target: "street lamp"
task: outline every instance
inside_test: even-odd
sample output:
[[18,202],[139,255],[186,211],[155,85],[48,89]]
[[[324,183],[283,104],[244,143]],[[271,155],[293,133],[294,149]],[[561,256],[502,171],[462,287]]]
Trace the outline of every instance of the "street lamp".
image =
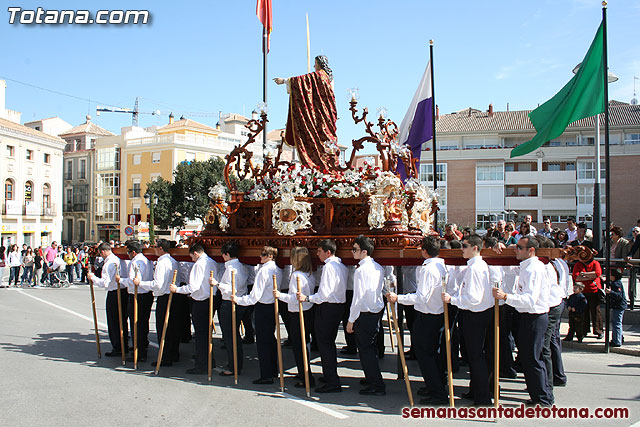
[[158,203],[159,199],[158,195],[154,193],[152,198],[148,191],[146,191],[144,197],[145,204],[149,207],[150,215],[149,213],[150,218],[149,231],[149,238],[150,244],[155,244],[154,219],[154,208]]
[[[599,113],[596,117],[595,142],[595,163],[594,167],[595,173],[595,178],[593,196],[593,221],[592,225],[593,235],[593,245],[596,250],[600,250],[602,233],[601,227],[602,223],[600,187],[601,183],[600,150],[600,120]],[[607,78],[607,82],[610,83],[616,82],[619,78],[615,74],[608,70]],[[579,63],[572,71],[575,75],[578,71],[582,63]]]

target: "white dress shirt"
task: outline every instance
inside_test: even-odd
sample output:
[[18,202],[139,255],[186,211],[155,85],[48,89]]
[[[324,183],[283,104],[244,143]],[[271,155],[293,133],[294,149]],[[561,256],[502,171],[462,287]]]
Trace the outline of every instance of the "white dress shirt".
[[[93,284],[101,288],[105,288],[109,291],[117,290],[118,286],[115,278],[118,268],[122,279],[123,275],[126,276],[127,274],[123,260],[117,257],[115,254],[111,253],[105,260],[101,272],[101,277],[94,276],[93,280]],[[125,288],[122,284],[120,288]]]
[[465,269],[463,277],[460,283],[460,287],[457,295],[451,297],[451,303],[461,309],[476,312],[482,312],[492,307],[495,300],[492,293],[488,266],[481,256],[475,256],[467,261],[467,268]]
[[273,260],[272,260],[258,266],[261,266],[255,274],[255,279],[253,287],[250,293],[238,298],[237,303],[238,305],[247,306],[253,305],[258,302],[264,304],[272,304],[276,301],[273,295],[273,275],[276,275],[277,287],[281,286],[282,282],[282,271]]
[[382,294],[384,281],[384,268],[370,257],[369,256],[359,261],[354,278],[354,293],[348,321],[352,323],[356,321],[362,312],[379,313],[384,307],[384,303]]
[[[294,271],[290,277],[288,293],[280,293],[279,300],[288,303],[288,312],[299,312],[299,303],[297,299],[297,294],[298,288],[297,284],[299,278],[300,287],[300,291],[302,294],[309,295],[315,287],[315,281],[313,273],[306,273],[299,271]],[[309,310],[313,304],[309,302],[302,303],[303,311]]]
[[173,277],[173,270],[179,270],[180,266],[176,260],[168,254],[162,254],[157,260],[153,277],[153,280],[149,281],[141,281],[139,285],[139,289],[143,289],[147,291],[153,291],[154,296],[158,296],[165,295],[170,293],[170,287]]
[[573,281],[571,273],[567,264],[565,260],[561,258],[557,258],[550,261],[552,263],[558,273],[559,277],[559,283],[563,291],[563,298],[567,298],[569,296],[573,293]]
[[237,297],[241,297],[247,294],[247,279],[249,274],[245,266],[236,258],[228,260],[224,263],[225,269],[223,275],[219,282],[218,287],[221,292],[223,300],[230,301],[232,292],[232,272],[235,272],[235,294]]
[[[212,271],[215,275],[217,267],[214,261],[204,253],[203,253],[194,264],[190,272],[187,284],[177,288],[176,293],[183,294],[189,294],[193,300],[200,301],[204,301],[210,297],[210,285],[209,280]],[[213,286],[213,293],[216,294],[216,286]]]
[[416,270],[417,286],[415,293],[411,293],[402,295],[398,295],[398,303],[405,305],[414,305],[415,310],[425,314],[440,314],[444,312],[443,302],[441,297],[442,287],[442,280],[447,276],[447,270],[443,260],[440,258],[435,257],[424,260],[423,265]]
[[348,270],[341,261],[341,259],[335,256],[331,256],[324,261],[324,266],[322,269],[322,273],[319,284],[319,288],[317,293],[309,296],[309,301],[314,304],[329,303],[346,303],[346,288],[348,277]]
[[[128,272],[128,278],[121,278],[121,286],[127,286],[129,294],[135,294],[135,287],[132,279],[139,275],[141,281],[152,281],[154,276],[153,264],[141,253],[139,253],[129,262],[127,270]],[[151,290],[138,287],[138,294],[146,294]]]
[[565,231],[567,234],[568,238],[567,242],[572,242],[572,241],[577,239],[577,228],[576,228],[573,230],[571,230],[567,228]]
[[446,286],[446,293],[453,296],[459,294],[460,285],[464,277],[464,273],[467,267],[466,265],[462,266],[458,265],[447,265],[448,274],[448,278]]
[[541,314],[549,312],[549,292],[548,273],[544,264],[535,256],[520,262],[520,274],[515,294],[508,294],[506,303],[512,306],[520,313]]

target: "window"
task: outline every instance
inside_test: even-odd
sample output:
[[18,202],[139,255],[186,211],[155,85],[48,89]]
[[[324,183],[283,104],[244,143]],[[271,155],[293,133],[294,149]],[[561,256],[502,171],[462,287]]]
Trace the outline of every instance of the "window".
[[576,167],[575,162],[543,162],[542,167],[542,171],[574,171]]
[[538,197],[538,192],[537,185],[509,185],[505,187],[505,197]]
[[86,179],[86,160],[84,159],[80,159],[79,168],[78,178],[81,179]]
[[26,152],[26,160],[31,161],[33,161],[33,154],[34,156],[33,150],[27,149]]
[[625,137],[624,143],[627,144],[633,145],[638,144],[640,144],[640,134],[626,134]]
[[[420,164],[420,175],[419,177],[421,182],[433,182],[433,163],[428,163],[426,164]],[[447,163],[437,163],[437,179],[439,183],[446,183],[447,175]]]
[[151,182],[155,182],[157,180],[161,177],[161,174],[159,173],[151,173],[150,176]]
[[504,181],[503,165],[477,165],[476,171],[477,173],[476,177],[477,181]]
[[24,196],[25,202],[32,201],[33,199],[33,183],[30,181],[26,181],[25,186],[25,191]]
[[192,162],[196,160],[196,154],[193,152],[187,152],[185,158],[186,161],[188,162]]
[[[578,170],[577,175],[578,179],[595,179],[595,170],[594,166],[595,162],[591,161],[582,161],[578,163]],[[605,173],[605,163],[601,161],[601,177],[604,177]]]
[[134,205],[132,208],[132,214],[136,215],[140,215],[140,205]]
[[103,170],[120,170],[120,148],[116,147],[111,147],[97,150],[96,155],[96,170],[100,171]]
[[73,211],[73,188],[69,188],[65,190],[65,211]]
[[7,150],[6,155],[9,157],[15,157],[15,147],[13,146],[8,145],[6,146]]
[[[578,186],[578,204],[587,205],[593,205],[594,189],[594,185],[586,185],[582,184]],[[601,204],[604,204],[606,200],[605,197],[605,187],[602,183],[600,186],[600,192]]]
[[50,207],[51,189],[50,185],[46,182],[43,186],[43,209],[47,209]]
[[103,199],[96,199],[96,214],[95,216],[97,221],[115,221],[119,220],[119,200],[112,198],[107,198]]
[[136,154],[132,156],[132,161],[133,165],[139,165],[141,162],[141,154]]
[[134,197],[138,198],[140,197],[141,187],[140,182],[134,182],[133,185],[132,192],[132,196],[130,197]]
[[66,162],[66,163],[65,180],[72,180],[73,178],[73,173],[72,175],[73,167],[73,162],[70,160]]
[[500,219],[504,219],[503,215],[499,215],[495,213],[488,214],[477,214],[477,221],[476,225],[477,229],[481,229],[486,230],[490,224],[494,224]]
[[595,137],[579,136],[579,145],[584,146],[591,146],[595,145]]
[[50,164],[51,156],[49,153],[44,153],[44,163],[46,164]]
[[530,172],[538,170],[537,166],[537,162],[509,162],[505,164],[505,172]]
[[552,225],[562,223],[566,223],[567,220],[572,217],[575,218],[576,216],[575,212],[553,212],[543,211],[542,214],[543,218],[547,218],[551,220]]
[[75,142],[75,149],[76,151],[83,150],[85,149],[85,145],[82,141],[81,139],[76,139]]
[[5,182],[5,200],[14,200],[14,184],[13,180],[9,179],[8,178]]
[[159,163],[160,161],[161,153],[159,152],[153,152],[152,155],[152,163]]
[[101,174],[98,174],[96,178],[96,196],[112,196],[120,194],[120,183],[119,181],[120,177],[120,173],[105,173]]
[[569,198],[574,199],[576,194],[575,184],[542,184],[542,198]]
[[85,240],[85,234],[86,222],[84,221],[79,221],[78,223],[79,235],[78,237],[80,242],[84,242]]

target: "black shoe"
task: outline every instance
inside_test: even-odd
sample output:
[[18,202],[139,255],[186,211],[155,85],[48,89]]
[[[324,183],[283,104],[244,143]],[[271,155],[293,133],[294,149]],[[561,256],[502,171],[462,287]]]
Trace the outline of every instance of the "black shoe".
[[566,337],[562,339],[562,341],[566,342],[570,342],[574,339],[572,338]]
[[369,384],[366,378],[365,379],[361,379],[360,381],[360,385],[367,385]]
[[340,350],[340,354],[347,355],[357,355],[357,349],[352,349],[345,347],[344,348]]
[[359,394],[362,395],[386,396],[386,391],[384,390],[378,390],[374,388],[370,387],[369,387],[359,391]]
[[514,370],[513,372],[500,372],[499,377],[502,378],[514,379],[517,378],[517,374]]
[[[304,380],[302,381],[296,382],[294,386],[297,388],[306,388],[305,382]],[[314,388],[315,386],[315,381],[310,380],[309,382],[309,386],[310,388]]]
[[[173,362],[169,361],[162,361],[160,365],[161,367],[168,366],[172,366]],[[157,361],[153,361],[151,364],[151,366],[156,367],[157,365]]]
[[442,397],[430,396],[420,400],[420,404],[424,405],[435,406],[439,406],[446,405],[449,403],[449,399],[445,397]]
[[325,385],[315,388],[315,392],[320,393],[337,393],[342,391],[342,387],[340,386],[330,386],[325,384]]
[[553,384],[554,387],[566,387],[566,382],[556,381],[554,381]]
[[107,357],[121,357],[122,353],[120,351],[112,350],[114,351],[106,352],[105,355]]
[[258,385],[273,384],[273,379],[271,378],[259,378],[257,379],[252,381],[252,383]]
[[615,344],[611,343],[608,345],[612,348],[616,348],[621,347],[621,344]]
[[186,373],[191,375],[195,375],[206,374],[209,372],[205,369],[196,368],[192,368],[187,370],[186,369]]
[[579,338],[576,340],[580,343],[582,343],[583,339],[584,338]]

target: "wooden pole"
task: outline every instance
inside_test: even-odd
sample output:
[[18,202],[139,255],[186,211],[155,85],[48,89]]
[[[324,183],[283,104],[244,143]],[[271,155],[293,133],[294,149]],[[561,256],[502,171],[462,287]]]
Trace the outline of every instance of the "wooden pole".
[[[165,314],[164,323],[159,349],[158,358],[156,364],[155,375],[158,375],[162,359],[165,341],[166,333],[168,326],[171,304],[172,302],[173,292],[170,292],[167,305]],[[178,270],[174,270],[172,280],[170,285],[175,285],[177,277]]]
[[[213,368],[212,363],[212,351],[213,347],[212,338],[212,332],[214,320],[213,319],[213,284],[210,283],[209,311],[209,318],[208,339],[208,381],[212,381],[212,372]],[[214,275],[214,271],[210,271],[210,279],[213,279]]]
[[494,360],[494,405],[497,409],[499,406],[499,350],[500,346],[499,327],[499,300],[495,298],[494,313],[494,351],[495,355]]
[[[277,354],[278,358],[279,374],[280,386],[281,392],[284,392],[284,373],[282,357],[281,338],[280,329],[278,300],[274,298],[275,321],[275,325],[277,344]],[[273,291],[277,290],[277,278],[275,274],[273,276]]]
[[[124,330],[122,316],[122,309],[121,292],[120,283],[118,280],[117,285],[117,291],[118,311],[119,331],[120,335],[121,353],[122,365],[125,366],[126,364],[125,350],[124,335]],[[116,273],[119,277],[119,267],[116,263]]]
[[[307,397],[310,397],[309,370],[308,369],[308,358],[306,344],[306,336],[304,320],[303,304],[299,301],[299,316],[301,336],[302,353],[303,357],[305,388]],[[297,277],[297,289],[298,293],[301,293],[301,288],[300,277]]]
[[137,299],[138,295],[138,285],[134,285],[134,369],[137,370],[138,354],[138,303]]
[[[448,308],[448,304],[444,302],[444,320],[445,342],[446,351],[447,373],[448,380],[449,400],[450,407],[455,407],[454,398],[453,380],[452,365],[450,335],[449,317]],[[442,293],[445,293],[445,288],[446,280],[443,280],[442,287]]]
[[399,328],[394,308],[392,307],[391,312],[395,331],[397,340],[397,349],[400,357],[405,384],[411,408],[414,404],[414,403],[408,371],[404,354],[403,346]]
[[91,300],[94,324],[95,337],[98,355],[98,358],[101,358],[102,353],[101,352],[100,342],[98,328],[97,316],[95,298],[94,288],[92,280],[89,279]]
[[395,351],[395,348],[393,335],[394,333],[391,320],[391,311],[390,304],[387,300],[386,306],[387,310],[387,319],[388,323],[390,340],[392,349],[392,351]]
[[[232,300],[232,324],[233,336],[232,340],[233,344],[233,355],[234,377],[234,382],[237,386],[238,382],[238,372],[237,349],[237,336],[238,332],[237,328],[236,309],[236,305]],[[234,298],[236,293],[235,282],[235,270],[231,270],[232,288],[232,295]]]

